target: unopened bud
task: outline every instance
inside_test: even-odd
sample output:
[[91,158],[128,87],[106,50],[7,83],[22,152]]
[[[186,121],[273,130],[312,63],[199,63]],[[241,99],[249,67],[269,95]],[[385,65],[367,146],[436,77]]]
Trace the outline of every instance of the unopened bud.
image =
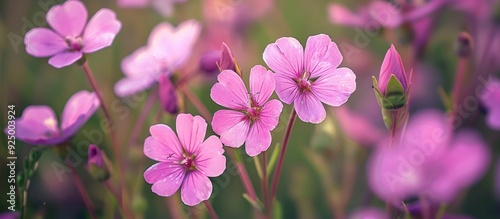
[[100,182],[106,181],[110,177],[110,173],[107,164],[106,160],[106,156],[103,151],[100,150],[95,144],[91,144],[88,148],[88,154],[87,169],[92,177],[96,180]]
[[457,55],[461,57],[467,57],[472,53],[473,49],[473,41],[472,37],[469,33],[465,32],[461,32],[458,36],[457,38],[456,49]]
[[171,114],[175,114],[179,112],[178,104],[178,100],[175,87],[168,76],[164,74],[159,77],[159,97],[160,103],[163,109],[167,112]]

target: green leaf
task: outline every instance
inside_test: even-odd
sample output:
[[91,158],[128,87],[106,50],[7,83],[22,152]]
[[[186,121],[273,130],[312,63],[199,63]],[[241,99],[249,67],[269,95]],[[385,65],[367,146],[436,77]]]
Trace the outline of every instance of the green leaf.
[[267,173],[268,177],[273,170],[277,160],[279,152],[280,144],[281,143],[276,143],[275,147],[274,148],[273,152],[268,163],[267,169]]
[[385,96],[385,100],[387,100],[388,101],[384,101],[382,107],[386,109],[396,109],[400,108],[405,105],[406,105],[407,100],[407,96],[403,87],[401,83],[396,77],[393,73],[390,78],[386,89]]
[[259,158],[258,156],[254,156],[253,158],[252,156],[255,166],[256,170],[260,180],[262,180],[263,175],[262,171],[262,167],[260,163]]
[[263,211],[263,205],[259,199],[258,199],[254,201],[252,199],[247,193],[243,193],[243,195],[242,195],[244,199],[248,201],[255,209],[261,212]]
[[273,219],[282,219],[283,217],[283,211],[282,206],[280,202],[276,200],[274,200],[272,216]]

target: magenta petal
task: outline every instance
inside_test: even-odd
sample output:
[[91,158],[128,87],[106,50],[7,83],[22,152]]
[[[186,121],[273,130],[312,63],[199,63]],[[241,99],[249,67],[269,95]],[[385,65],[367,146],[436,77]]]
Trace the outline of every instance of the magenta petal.
[[146,7],[148,4],[149,6],[149,0],[117,0],[117,4],[119,7],[126,8],[139,8]]
[[21,117],[16,120],[16,138],[25,142],[32,144],[46,144],[49,139],[59,137],[58,122],[56,117],[53,111],[50,107],[46,106],[28,106],[23,112]]
[[120,97],[126,97],[140,92],[145,90],[149,88],[156,82],[155,78],[144,76],[145,77],[133,78],[126,77],[122,79],[121,79],[115,84],[114,89],[115,94]]
[[212,184],[208,177],[204,175],[198,171],[190,171],[186,176],[182,185],[181,192],[181,199],[183,203],[189,206],[193,206],[198,204],[202,201],[208,200],[212,192]]
[[263,58],[266,63],[271,69],[277,73],[280,73],[292,78],[301,76],[303,69],[303,48],[299,41],[294,38],[290,37],[281,37],[274,43],[269,44],[265,49],[263,54]]
[[150,131],[151,136],[146,139],[144,146],[144,154],[152,159],[159,161],[167,161],[168,159],[178,157],[178,161],[182,156],[182,147],[177,137],[173,131],[170,127],[162,124],[158,124],[150,127],[149,131]]
[[36,57],[44,57],[51,56],[60,52],[65,51],[68,47],[66,43],[63,38],[56,33],[49,29],[45,28],[34,28],[29,31],[25,36],[24,41],[26,48],[27,53]]
[[240,112],[231,110],[220,110],[215,113],[212,122],[212,127],[215,133],[219,134],[222,143],[227,146],[232,147],[239,147],[245,142],[250,125],[250,122],[246,115]]
[[260,123],[264,128],[270,131],[271,131],[276,127],[279,122],[279,119],[282,111],[283,105],[279,100],[277,100],[273,99],[266,103],[262,108],[260,112],[259,118],[260,119],[256,121],[256,123]]
[[381,66],[379,77],[379,82],[378,87],[382,94],[385,94],[386,89],[391,76],[391,75],[395,75],[395,76],[401,84],[405,92],[408,87],[408,83],[405,70],[400,56],[392,44],[385,56]]
[[170,196],[174,194],[179,188],[182,184],[185,176],[185,171],[183,165],[177,165],[169,163],[156,163],[147,169],[144,173],[144,177],[147,182],[154,185],[151,188],[153,192],[160,196]]
[[500,108],[498,109],[491,109],[488,113],[486,117],[486,124],[491,128],[496,130],[500,130]]
[[275,82],[274,77],[272,72],[267,70],[266,68],[260,65],[256,65],[251,69],[249,82],[250,88],[250,92],[253,98],[257,105],[260,106],[264,105],[269,98],[275,90]]
[[323,121],[326,117],[326,113],[325,109],[323,105],[313,94],[309,92],[304,93],[299,95],[297,99],[294,102],[294,107],[296,111],[298,116],[302,121],[317,124]]
[[100,103],[98,97],[94,92],[89,92],[84,90],[74,94],[67,102],[63,110],[61,121],[61,131],[63,135],[69,137],[74,135],[88,120],[96,111],[100,107]]
[[366,14],[356,14],[350,11],[342,5],[340,4],[335,3],[331,3],[328,7],[328,11],[329,17],[331,22],[335,24],[347,26],[356,26],[361,27],[366,24],[369,20],[368,16],[363,16]]
[[181,144],[187,152],[191,154],[195,153],[198,149],[203,141],[206,133],[207,125],[206,120],[199,116],[194,116],[194,117],[190,114],[179,114],[177,117],[176,124],[178,136]]
[[246,87],[241,78],[238,74],[231,70],[223,70],[218,76],[218,82],[213,86],[211,90],[210,95],[213,101],[222,106],[233,109],[238,110],[246,110],[250,105],[247,91]]
[[255,122],[250,128],[247,139],[246,138],[245,149],[247,154],[252,157],[255,156],[259,155],[261,152],[266,151],[269,147],[271,143],[272,139],[270,131],[263,127],[262,123],[260,122]]
[[299,88],[296,82],[291,78],[287,76],[280,73],[275,73],[274,76],[276,83],[276,92],[281,101],[282,101],[287,104],[289,104],[293,103],[295,99],[299,96]]
[[222,174],[226,168],[226,159],[224,155],[223,156],[224,150],[222,144],[218,137],[213,135],[208,138],[201,144],[198,152],[196,158],[195,163],[198,170],[205,175],[209,177],[216,177]]
[[387,28],[396,28],[401,25],[403,21],[402,12],[397,8],[389,2],[381,1],[372,1],[369,7],[369,12],[372,19],[376,22]]
[[83,46],[82,51],[85,53],[90,53],[111,45],[116,35],[119,31],[121,27],[121,22],[116,19],[116,13],[108,9],[100,9],[90,20],[84,32],[83,37]]
[[311,78],[316,78],[330,73],[338,67],[342,61],[343,58],[336,44],[332,41],[328,35],[322,34],[318,34],[320,35],[311,36],[308,38],[305,50],[304,59],[305,71],[311,74]]
[[348,68],[338,68],[327,74],[320,77],[314,82],[312,83],[311,88],[312,93],[322,102],[329,105],[334,106],[339,106],[345,103],[356,88],[356,83],[355,81],[356,77],[352,70]]
[[82,53],[80,52],[64,52],[55,55],[49,59],[49,64],[57,68],[60,68],[71,65],[82,57]]
[[63,37],[76,37],[81,36],[81,34],[87,21],[87,10],[85,6],[82,2],[78,1],[68,1],[63,4],[54,6],[50,9],[47,14],[47,21],[51,27]]

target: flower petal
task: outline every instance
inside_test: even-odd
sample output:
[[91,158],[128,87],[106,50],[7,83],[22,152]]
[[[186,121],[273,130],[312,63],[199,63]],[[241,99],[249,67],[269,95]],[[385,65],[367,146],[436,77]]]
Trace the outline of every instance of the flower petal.
[[356,88],[356,83],[355,81],[356,77],[352,70],[348,68],[338,68],[329,73],[318,78],[311,86],[311,92],[322,102],[329,105],[334,106],[339,106],[345,103]]
[[155,78],[146,76],[142,77],[135,78],[127,77],[121,79],[115,84],[114,89],[115,94],[120,97],[126,97],[140,92],[145,90],[149,88],[156,82]]
[[341,63],[343,58],[336,44],[332,41],[328,35],[322,34],[318,34],[320,35],[310,36],[308,39],[306,45],[304,57],[304,63],[306,72],[310,73],[312,78],[316,78],[324,75],[329,74],[337,68]]
[[165,196],[165,197],[173,195],[179,188],[182,184],[185,176],[185,171],[183,166],[169,163],[165,163],[161,162],[162,163],[157,163],[148,168],[144,173],[144,177],[147,183],[153,184],[151,190],[155,193],[160,196]]
[[150,131],[151,136],[146,139],[144,145],[144,154],[153,160],[162,161],[164,162],[176,158],[181,159],[182,155],[182,148],[180,143],[177,137],[173,131],[169,126],[162,124],[158,124],[150,127],[149,131]]
[[68,66],[79,60],[82,56],[82,53],[80,52],[62,52],[64,53],[59,53],[50,58],[48,62],[51,65],[57,68],[60,68]]
[[214,132],[220,135],[221,142],[225,145],[231,147],[240,147],[244,142],[247,137],[247,135],[250,125],[250,123],[246,115],[240,112],[231,110],[220,110],[215,113],[211,124]]
[[47,144],[51,139],[59,137],[58,122],[56,117],[53,111],[50,107],[46,106],[28,106],[23,112],[21,117],[16,120],[16,131],[15,135],[18,139],[31,144]]
[[271,69],[277,73],[283,74],[289,77],[300,77],[303,71],[303,48],[299,41],[294,38],[290,37],[281,37],[274,43],[269,44],[265,49],[263,54],[263,58],[266,63]]
[[280,115],[282,111],[283,105],[279,100],[273,99],[266,103],[262,108],[260,112],[259,118],[260,119],[255,122],[261,124],[261,126],[267,130],[271,131],[276,127],[279,122]]
[[189,206],[193,206],[198,204],[203,201],[208,200],[212,192],[212,184],[208,177],[204,175],[198,171],[190,171],[186,176],[182,185],[181,192],[181,199],[185,204]]
[[212,177],[216,177],[222,174],[226,168],[226,159],[224,155],[223,156],[224,150],[222,144],[219,138],[213,135],[212,135],[203,142],[200,146],[199,150],[196,154],[196,158],[195,162],[197,169],[207,176]]
[[260,65],[256,65],[251,69],[249,82],[250,88],[250,93],[258,106],[263,106],[275,90],[275,82],[273,73],[264,67]]
[[51,27],[63,37],[74,37],[81,36],[81,34],[87,21],[87,10],[85,6],[82,2],[78,1],[68,1],[63,4],[54,6],[48,11],[47,16],[47,21]]
[[119,7],[126,8],[141,8],[145,7],[149,5],[149,0],[117,0],[117,4]]
[[498,109],[491,109],[486,116],[486,123],[491,129],[500,130],[500,108]]
[[276,92],[281,101],[282,101],[287,104],[292,104],[295,100],[299,95],[299,88],[296,82],[291,78],[283,74],[279,73],[275,73],[274,75],[276,86]]
[[178,136],[181,144],[184,148],[189,154],[193,154],[197,151],[204,139],[206,133],[207,125],[206,120],[199,116],[194,116],[194,117],[190,114],[179,114],[177,117],[176,124]]
[[214,84],[211,90],[210,95],[213,101],[220,105],[231,109],[240,110],[246,110],[250,105],[246,87],[241,78],[238,74],[231,70],[223,70],[218,76],[218,83]]
[[309,92],[304,92],[298,96],[298,97],[294,102],[294,107],[297,112],[298,117],[303,121],[315,124],[322,122],[326,117],[326,112],[324,107],[320,101],[313,94]]
[[365,11],[354,13],[340,4],[335,3],[331,3],[328,7],[328,11],[330,20],[332,23],[345,26],[349,26],[362,27],[368,22],[370,21],[367,13],[362,13]]
[[271,143],[272,139],[270,131],[268,130],[264,127],[263,126],[261,122],[255,122],[251,127],[246,140],[245,147],[246,153],[251,157],[259,155],[261,152],[266,151],[269,147]]
[[121,28],[121,22],[116,19],[116,14],[112,10],[106,9],[100,9],[90,20],[84,32],[83,37],[83,46],[82,51],[85,53],[90,53],[111,45],[116,35]]
[[26,48],[27,53],[33,56],[38,57],[44,57],[51,56],[66,50],[68,47],[66,43],[63,38],[56,33],[49,29],[45,28],[34,28],[29,31],[25,36],[24,41]]
[[88,120],[97,110],[100,106],[100,102],[97,96],[94,92],[89,92],[85,90],[73,94],[67,102],[63,110],[61,121],[61,131],[64,136],[72,137]]

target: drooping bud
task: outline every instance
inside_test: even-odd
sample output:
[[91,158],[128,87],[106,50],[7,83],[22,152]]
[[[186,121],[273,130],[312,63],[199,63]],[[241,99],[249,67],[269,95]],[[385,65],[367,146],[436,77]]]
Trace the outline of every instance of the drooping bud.
[[168,76],[164,74],[159,76],[159,95],[160,103],[163,109],[167,112],[171,114],[175,114],[179,112],[178,104],[178,100],[175,87]]
[[236,72],[241,78],[242,74],[241,70],[239,67],[237,62],[227,44],[223,43],[222,43],[220,60],[218,63],[219,70],[222,72],[224,70],[232,70]]
[[473,39],[471,35],[469,33],[465,32],[461,32],[458,36],[457,38],[456,45],[456,52],[459,57],[467,57],[472,53],[473,49]]
[[104,152],[99,149],[96,144],[91,144],[88,148],[88,154],[87,169],[92,177],[96,180],[100,182],[106,181],[110,176],[110,174],[107,163],[107,158]]

